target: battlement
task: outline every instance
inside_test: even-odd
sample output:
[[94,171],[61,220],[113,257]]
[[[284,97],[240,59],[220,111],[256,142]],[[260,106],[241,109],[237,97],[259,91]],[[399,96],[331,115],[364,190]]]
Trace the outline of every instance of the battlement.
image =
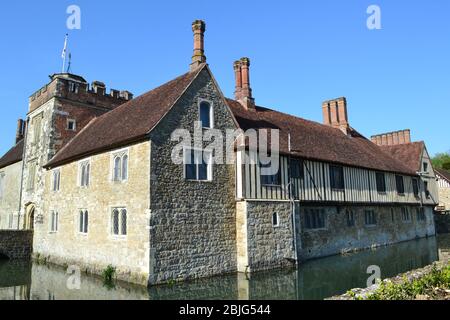
[[29,112],[32,112],[53,98],[59,98],[93,106],[103,109],[110,110],[128,101],[133,99],[133,94],[127,90],[122,91],[111,89],[109,93],[107,93],[106,86],[103,82],[97,81],[93,81],[91,86],[83,77],[71,74],[66,73],[62,74],[55,74],[50,77],[51,81],[29,97]]

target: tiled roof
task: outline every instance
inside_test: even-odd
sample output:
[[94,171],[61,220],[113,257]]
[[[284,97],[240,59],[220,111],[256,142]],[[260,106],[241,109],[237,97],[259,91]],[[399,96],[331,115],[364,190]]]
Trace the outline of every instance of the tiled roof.
[[23,154],[24,141],[23,139],[20,141],[13,147],[1,158],[0,159],[0,169],[8,166],[18,162],[22,160]]
[[140,96],[93,120],[81,131],[46,164],[45,167],[54,167],[72,161],[103,151],[109,150],[145,139],[157,123],[161,120],[174,104],[203,68],[202,67],[194,72],[187,73],[151,91]]
[[350,129],[350,136],[345,135],[341,130],[325,125],[286,114],[262,107],[247,110],[238,102],[231,99],[227,99],[228,104],[240,126],[244,130],[252,128],[256,129],[261,128],[272,128],[280,130],[280,152],[287,154],[289,153],[288,144],[288,135],[291,134],[291,154],[304,158],[314,160],[337,163],[350,166],[367,168],[377,170],[415,175],[415,171],[393,158],[388,154],[384,152],[376,145],[361,135],[355,129]]
[[425,146],[424,142],[414,142],[412,143],[402,144],[390,146],[381,146],[380,148],[387,153],[407,166],[412,170],[417,173],[417,172],[421,171],[421,156],[423,152]]
[[450,172],[446,170],[437,168],[434,168],[435,171],[443,178],[449,182],[450,182]]

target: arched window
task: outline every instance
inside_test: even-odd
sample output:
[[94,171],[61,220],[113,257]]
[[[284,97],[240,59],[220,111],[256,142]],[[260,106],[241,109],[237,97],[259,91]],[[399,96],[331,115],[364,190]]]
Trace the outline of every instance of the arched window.
[[111,231],[112,235],[117,236],[126,236],[127,234],[127,210],[124,208],[115,208],[112,210],[111,219]]
[[81,187],[85,187],[89,186],[90,180],[90,162],[88,161],[83,161],[85,162],[81,162],[79,166],[80,178],[79,177],[80,185]]
[[114,155],[113,174],[113,181],[118,182],[122,182],[127,180],[128,178],[128,154],[126,153],[119,153]]
[[205,128],[213,128],[213,112],[212,107],[210,103],[203,100],[200,104],[200,120],[202,123],[202,127]]
[[120,181],[121,179],[122,160],[118,155],[114,160],[114,181]]
[[122,159],[122,180],[127,180],[128,178],[128,155],[125,154]]
[[79,215],[79,233],[86,234],[88,233],[89,218],[89,214],[87,210],[80,210]]

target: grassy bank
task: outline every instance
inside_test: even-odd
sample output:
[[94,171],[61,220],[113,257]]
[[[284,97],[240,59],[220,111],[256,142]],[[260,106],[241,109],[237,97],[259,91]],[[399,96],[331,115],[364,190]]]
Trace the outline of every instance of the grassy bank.
[[405,276],[399,281],[394,282],[390,280],[383,281],[375,291],[366,295],[358,295],[351,291],[346,294],[356,300],[450,300],[450,264],[448,263],[444,265],[434,265],[429,272],[418,278],[409,278]]

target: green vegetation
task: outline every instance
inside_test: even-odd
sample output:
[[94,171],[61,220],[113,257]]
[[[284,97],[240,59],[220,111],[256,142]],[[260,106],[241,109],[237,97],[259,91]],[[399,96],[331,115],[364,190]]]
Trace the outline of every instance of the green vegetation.
[[116,268],[110,265],[103,271],[102,275],[103,279],[105,285],[109,285],[113,284],[114,277],[116,273]]
[[435,155],[432,159],[432,161],[433,167],[441,169],[450,170],[450,150],[449,152],[443,153],[439,153]]
[[[366,300],[412,300],[416,299],[429,300],[433,300],[450,299],[450,263],[447,266],[440,269],[434,266],[431,272],[419,279],[410,281],[405,278],[403,282],[398,284],[395,284],[391,282],[385,282],[381,283],[379,288],[373,293],[367,296]],[[351,297],[358,299],[352,293]]]

